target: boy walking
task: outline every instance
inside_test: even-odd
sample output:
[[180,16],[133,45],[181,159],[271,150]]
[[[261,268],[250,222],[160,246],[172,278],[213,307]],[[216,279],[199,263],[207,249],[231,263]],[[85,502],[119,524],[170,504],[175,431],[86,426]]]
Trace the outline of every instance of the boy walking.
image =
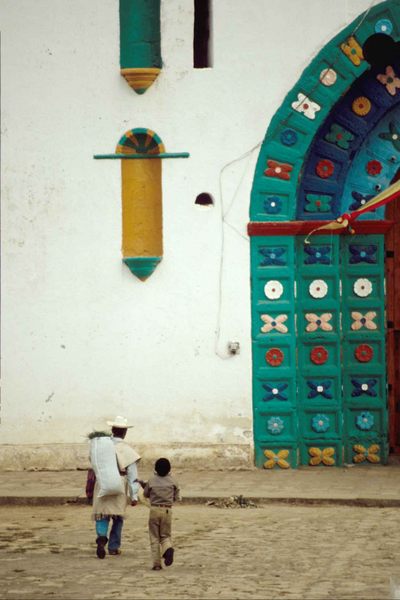
[[177,483],[170,475],[171,466],[169,460],[165,458],[159,458],[155,464],[155,473],[149,480],[144,488],[144,496],[150,499],[149,529],[150,543],[153,562],[152,570],[161,570],[161,556],[164,558],[165,566],[169,566],[173,563],[174,551],[171,541],[171,536],[172,506],[173,502],[181,500],[179,487]]

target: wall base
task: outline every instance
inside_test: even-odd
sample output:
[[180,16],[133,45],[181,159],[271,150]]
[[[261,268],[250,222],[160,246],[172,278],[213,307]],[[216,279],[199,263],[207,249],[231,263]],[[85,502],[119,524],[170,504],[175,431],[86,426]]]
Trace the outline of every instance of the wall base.
[[[163,456],[168,457],[174,468],[219,469],[254,469],[253,454],[253,447],[249,444],[178,444],[139,444],[134,446],[142,457],[141,468],[151,469],[156,459]],[[86,469],[89,465],[88,455],[89,449],[88,443],[81,444],[14,445],[0,445],[0,471],[47,470],[61,471],[65,470]]]

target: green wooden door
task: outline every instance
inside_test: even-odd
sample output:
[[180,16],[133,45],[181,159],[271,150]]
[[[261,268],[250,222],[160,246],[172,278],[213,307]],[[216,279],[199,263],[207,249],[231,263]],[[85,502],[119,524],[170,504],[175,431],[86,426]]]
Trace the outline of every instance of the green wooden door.
[[268,468],[295,468],[298,464],[314,466],[339,466],[345,462],[361,464],[385,462],[387,458],[387,421],[385,363],[384,240],[382,235],[354,236],[319,236],[311,236],[311,244],[304,244],[304,237],[281,236],[253,237],[252,242],[253,398],[256,465]]

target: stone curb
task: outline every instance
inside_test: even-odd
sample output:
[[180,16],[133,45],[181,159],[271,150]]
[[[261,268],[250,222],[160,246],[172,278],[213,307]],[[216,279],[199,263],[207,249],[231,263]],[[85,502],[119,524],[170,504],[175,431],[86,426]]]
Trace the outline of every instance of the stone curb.
[[[400,507],[400,499],[358,498],[318,498],[296,497],[246,497],[245,500],[259,506],[274,504],[278,504],[312,506],[333,505],[384,508]],[[2,496],[0,499],[0,506],[41,506],[76,505],[88,505],[85,497],[59,496]],[[183,498],[182,505],[204,505],[208,504],[211,507],[216,507],[220,503],[229,502],[230,497],[224,496],[213,497],[209,496],[194,496]],[[247,508],[246,504],[243,507],[238,505],[233,508]]]

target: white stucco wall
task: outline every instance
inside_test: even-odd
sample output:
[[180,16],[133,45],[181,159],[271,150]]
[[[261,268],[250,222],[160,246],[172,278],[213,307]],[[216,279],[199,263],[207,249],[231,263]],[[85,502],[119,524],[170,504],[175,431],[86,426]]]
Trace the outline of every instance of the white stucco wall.
[[[162,2],[162,74],[143,96],[136,95],[119,74],[118,0],[0,0],[2,67],[2,385],[0,438],[2,444],[82,443],[86,433],[116,414],[124,414],[136,425],[130,436],[138,444],[252,444],[249,246],[246,236],[250,190],[257,150],[223,171],[221,209],[220,170],[260,142],[275,111],[309,62],[327,41],[370,5],[370,0],[214,0],[213,69],[192,69],[193,0],[169,0]],[[149,280],[140,283],[121,262],[120,161],[95,161],[92,154],[113,152],[121,134],[134,127],[147,127],[159,134],[169,152],[190,151],[190,159],[163,161],[164,259]],[[216,206],[208,211],[194,206],[196,195],[205,191],[213,194]],[[229,340],[240,341],[241,354],[227,359],[226,346]],[[244,237],[221,223],[221,212],[231,207],[227,219]],[[222,229],[225,234],[221,272]]]

